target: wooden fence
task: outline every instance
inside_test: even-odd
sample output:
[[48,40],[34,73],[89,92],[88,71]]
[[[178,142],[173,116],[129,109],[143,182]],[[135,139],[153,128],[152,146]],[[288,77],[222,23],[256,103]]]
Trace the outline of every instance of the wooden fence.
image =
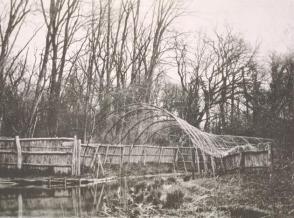
[[262,168],[266,167],[271,168],[273,164],[273,161],[272,148],[269,144],[266,150],[246,151],[242,151],[242,150],[236,153],[230,154],[224,157],[223,159],[224,169],[227,170],[234,170],[238,169],[242,171],[243,170],[247,168]]
[[80,175],[80,153],[81,149],[80,142],[76,137],[74,138],[20,138],[17,136],[14,138],[10,138],[0,139],[0,168],[16,169],[20,170],[33,169],[52,169],[54,174],[57,173],[63,173],[71,175]]
[[136,163],[168,163],[176,166],[181,163],[185,170],[189,168],[192,170],[200,173],[205,172],[218,173],[218,171],[229,171],[238,169],[242,170],[246,168],[267,168],[272,166],[272,153],[270,144],[265,150],[247,151],[241,150],[235,153],[226,156],[222,158],[217,158],[209,156],[208,155],[193,147],[164,147],[148,145],[117,145],[95,144],[82,144],[81,158],[83,167],[93,167],[94,163],[98,160],[98,157],[103,164],[111,164]]
[[176,146],[170,147],[166,147],[147,145],[118,145],[96,144],[82,144],[76,137],[72,138],[20,138],[17,136],[14,138],[0,138],[0,168],[16,169],[20,170],[25,169],[52,169],[54,174],[61,173],[74,176],[78,176],[82,174],[81,169],[92,168],[99,161],[101,165],[108,164],[120,165],[126,163],[141,163],[145,165],[147,163],[172,164],[176,170],[181,167],[186,171],[189,170],[200,173],[204,172],[206,173],[210,172],[214,174],[218,173],[219,171],[242,170],[246,168],[267,168],[272,166],[272,153],[270,144],[266,149],[251,151],[246,151],[240,150],[236,153],[230,154],[222,158],[218,158],[212,157],[193,147],[180,147]]
[[117,145],[95,144],[82,144],[82,159],[84,166],[90,166],[97,158],[98,154],[103,164],[120,164],[121,162],[126,163],[126,162],[133,163],[148,163],[152,162],[157,163],[174,163],[178,157],[174,154],[177,147],[165,147],[146,145]]

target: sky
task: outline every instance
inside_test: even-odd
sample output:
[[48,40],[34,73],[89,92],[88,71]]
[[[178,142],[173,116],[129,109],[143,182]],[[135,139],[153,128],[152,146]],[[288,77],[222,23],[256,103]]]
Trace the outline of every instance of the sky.
[[294,0],[185,0],[183,6],[187,10],[187,14],[179,19],[177,25],[186,31],[190,32],[202,31],[209,33],[213,32],[214,30],[228,26],[241,35],[247,41],[252,44],[260,44],[260,52],[264,55],[274,51],[281,53],[294,49]]
[[[260,56],[267,57],[271,52],[275,51],[279,53],[289,52],[290,50],[294,50],[294,0],[177,0],[185,12],[185,14],[178,18],[172,27],[178,31],[188,32],[192,34],[198,32],[203,32],[207,34],[212,34],[214,30],[222,31],[227,25],[235,32],[239,34],[248,42],[254,46],[259,44],[260,48]],[[34,30],[38,29],[42,22],[42,15],[36,11],[34,15],[30,15],[29,19],[27,19],[21,35],[20,45],[27,41],[31,36]],[[33,45],[37,48],[42,48],[45,40],[44,35],[40,32],[34,40]],[[150,5],[153,0],[141,0],[142,5],[146,11],[150,10]],[[0,0],[0,2],[4,2],[10,0]],[[87,7],[85,3],[82,7]],[[81,0],[85,2],[90,0]],[[38,0],[30,0],[38,2]]]

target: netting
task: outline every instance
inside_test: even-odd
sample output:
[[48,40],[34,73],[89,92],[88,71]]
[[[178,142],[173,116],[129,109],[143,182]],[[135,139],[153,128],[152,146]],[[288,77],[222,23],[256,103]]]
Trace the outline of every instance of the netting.
[[266,145],[272,142],[272,140],[258,137],[235,136],[231,135],[217,135],[201,131],[200,129],[193,126],[186,121],[164,109],[156,106],[144,104],[134,104],[128,106],[124,112],[107,114],[107,118],[111,121],[109,127],[104,130],[104,141],[108,143],[117,144],[146,144],[156,135],[163,131],[174,130],[180,135],[177,146],[184,141],[189,141],[189,146],[192,146],[213,157],[223,157],[237,150],[241,147],[245,148],[248,150],[253,150],[257,148],[257,146]]

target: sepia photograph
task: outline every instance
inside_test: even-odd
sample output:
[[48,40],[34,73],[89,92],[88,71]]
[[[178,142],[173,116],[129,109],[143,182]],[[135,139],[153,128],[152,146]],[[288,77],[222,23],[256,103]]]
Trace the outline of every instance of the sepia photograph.
[[0,0],[0,218],[89,218],[108,217],[131,218],[151,217],[162,218],[289,218],[294,217],[294,0],[21,0]]

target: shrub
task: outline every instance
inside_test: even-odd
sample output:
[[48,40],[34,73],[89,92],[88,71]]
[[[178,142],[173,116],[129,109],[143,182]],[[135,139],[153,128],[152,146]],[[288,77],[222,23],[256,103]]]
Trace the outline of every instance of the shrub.
[[167,194],[165,206],[167,208],[173,208],[177,209],[183,204],[184,198],[184,193],[180,190],[176,190],[172,192]]
[[183,177],[183,181],[185,182],[190,180],[191,179],[191,175],[187,175]]
[[161,192],[157,190],[151,190],[153,191],[149,192],[146,198],[146,200],[148,203],[152,203],[153,205],[157,205],[161,203],[160,199],[161,195]]
[[168,184],[172,184],[177,183],[177,179],[174,177],[169,177],[168,179],[167,177],[167,182]]
[[141,189],[141,191],[145,190],[147,186],[146,182],[142,181],[144,182],[140,182],[134,186],[135,189],[135,193],[138,193]]
[[161,187],[164,183],[164,180],[161,178],[156,178],[154,181],[153,186],[152,184],[153,189],[157,189]]

